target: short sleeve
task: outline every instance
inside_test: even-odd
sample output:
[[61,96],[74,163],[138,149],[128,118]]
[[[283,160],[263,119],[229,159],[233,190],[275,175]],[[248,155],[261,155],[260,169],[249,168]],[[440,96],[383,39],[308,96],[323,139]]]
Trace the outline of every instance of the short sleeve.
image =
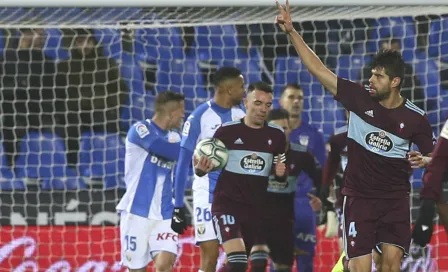
[[181,147],[186,149],[190,151],[194,151],[195,148],[197,143],[198,138],[201,132],[200,117],[201,116],[198,116],[190,115],[185,123],[184,123],[182,132]]
[[337,93],[335,97],[336,100],[342,103],[345,108],[349,111],[353,111],[353,112],[358,114],[365,111],[370,109],[372,101],[368,90],[359,84],[342,78],[338,78],[337,87]]
[[416,127],[416,133],[412,136],[411,141],[416,144],[419,150],[423,155],[427,155],[432,152],[436,141],[429,122],[426,116],[427,115],[424,115],[419,123]]

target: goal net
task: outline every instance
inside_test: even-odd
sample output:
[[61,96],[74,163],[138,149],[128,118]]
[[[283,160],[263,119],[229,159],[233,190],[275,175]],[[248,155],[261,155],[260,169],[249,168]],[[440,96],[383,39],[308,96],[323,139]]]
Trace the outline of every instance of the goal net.
[[[185,93],[187,114],[213,96],[212,75],[221,66],[235,66],[242,71],[248,83],[263,80],[274,86],[276,102],[284,85],[298,82],[305,93],[303,120],[318,128],[325,140],[346,122],[343,109],[306,70],[285,37],[273,23],[277,11],[275,5],[270,7],[250,6],[233,7],[99,8],[0,8],[1,131],[0,198],[0,271],[124,271],[119,264],[120,255],[118,219],[114,209],[123,192],[124,158],[124,138],[131,123],[152,117],[155,95],[166,90]],[[293,6],[292,12],[296,27],[323,62],[340,76],[359,82],[366,82],[369,77],[368,65],[376,51],[383,47],[392,47],[402,51],[407,67],[403,94],[426,111],[436,136],[448,112],[448,6],[348,6],[300,7]],[[443,230],[438,226],[431,244],[423,255],[417,252],[403,262],[403,271],[448,271],[448,245]],[[339,254],[336,238],[324,238],[320,229],[317,234],[315,271],[329,271]],[[180,238],[180,255],[176,264],[176,271],[198,271],[200,251],[194,246],[192,229]],[[417,193],[421,185],[421,172],[416,171],[411,181],[415,191],[412,195],[413,219],[416,214],[418,203]],[[179,133],[172,131],[173,140],[179,139]],[[174,239],[162,234],[159,239]],[[187,194],[186,203],[189,208],[191,201]],[[312,144],[307,139],[302,144]]]

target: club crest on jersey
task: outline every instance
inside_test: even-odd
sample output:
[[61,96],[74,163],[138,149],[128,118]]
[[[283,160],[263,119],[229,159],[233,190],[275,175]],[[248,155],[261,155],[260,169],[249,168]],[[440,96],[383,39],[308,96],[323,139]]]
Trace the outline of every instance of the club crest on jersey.
[[309,140],[309,136],[305,135],[300,135],[299,138],[299,143],[304,146],[308,146]]
[[189,135],[190,125],[191,127],[190,121],[187,120],[184,125],[182,133],[182,135],[187,136]]
[[144,138],[146,136],[150,134],[150,133],[146,125],[139,123],[141,124],[137,124],[135,128],[140,138]]
[[251,154],[246,156],[241,159],[240,164],[240,165],[246,172],[251,173],[257,173],[263,171],[266,165],[266,163],[264,159],[256,154],[257,153],[253,153]]
[[379,152],[388,152],[392,149],[394,145],[392,140],[387,134],[385,131],[381,131],[377,132],[371,132],[366,135],[365,140],[367,144],[371,149],[372,151]]

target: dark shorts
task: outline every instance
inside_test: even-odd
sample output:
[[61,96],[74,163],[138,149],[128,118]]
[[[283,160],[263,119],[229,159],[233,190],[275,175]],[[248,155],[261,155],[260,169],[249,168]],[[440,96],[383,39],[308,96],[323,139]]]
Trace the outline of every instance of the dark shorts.
[[405,257],[407,255],[411,240],[410,208],[409,197],[404,197],[401,199],[371,199],[346,196],[344,200],[343,211],[343,231],[344,249],[348,258],[352,258],[370,254],[379,245],[384,243],[394,245],[404,250]]
[[270,256],[273,262],[277,264],[281,264],[285,265],[292,266],[294,258],[294,220],[289,218],[266,218],[263,224],[265,239],[270,251]]
[[212,212],[213,218],[213,223],[216,234],[218,239],[221,245],[227,241],[238,238],[243,239],[247,252],[255,245],[260,245],[265,244],[265,240],[262,234],[263,231],[261,227],[263,222],[259,219],[246,215],[238,214],[234,213],[216,212]]

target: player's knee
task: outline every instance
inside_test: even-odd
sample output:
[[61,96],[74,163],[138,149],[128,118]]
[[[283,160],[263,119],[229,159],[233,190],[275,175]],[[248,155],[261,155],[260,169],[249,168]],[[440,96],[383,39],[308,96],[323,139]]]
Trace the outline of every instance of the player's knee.
[[155,256],[154,260],[154,264],[157,272],[171,272],[173,269],[174,264],[176,257],[176,255],[171,253],[165,252],[162,251]]
[[201,269],[205,271],[215,271],[217,263],[217,260],[219,256],[219,243],[214,241],[206,241],[208,242],[203,242],[200,244],[201,256]]
[[173,264],[171,262],[165,261],[167,262],[158,262],[155,264],[156,270],[158,272],[171,272],[173,268]]
[[238,272],[246,272],[247,268],[248,261],[247,256],[245,252],[233,252],[228,254],[227,253],[227,258],[228,262],[226,263],[226,267],[225,271]]
[[266,267],[268,262],[269,254],[267,251],[261,250],[255,250],[250,253],[251,271],[252,272],[261,272],[265,271]]
[[383,260],[384,261],[380,262],[380,270],[377,271],[384,272],[397,272],[401,271],[401,258],[383,258]]

